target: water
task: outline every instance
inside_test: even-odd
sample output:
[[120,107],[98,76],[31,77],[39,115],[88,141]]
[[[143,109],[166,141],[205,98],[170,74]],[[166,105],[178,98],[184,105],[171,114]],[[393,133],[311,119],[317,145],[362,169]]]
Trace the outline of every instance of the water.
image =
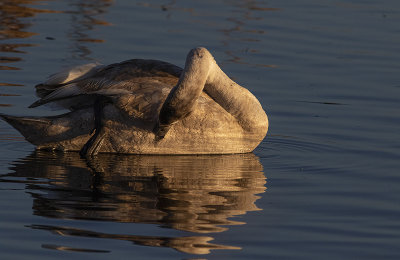
[[256,94],[269,116],[270,128],[267,136],[253,154],[226,156],[115,156],[105,155],[89,165],[73,153],[62,154],[38,152],[7,124],[0,120],[0,228],[0,259],[64,258],[89,259],[186,259],[190,258],[221,259],[400,259],[400,176],[398,172],[400,164],[400,3],[394,0],[374,1],[312,1],[110,1],[104,0],[78,1],[27,1],[3,0],[0,5],[1,28],[0,33],[0,112],[15,115],[41,115],[60,113],[47,108],[27,109],[35,99],[33,85],[60,68],[92,61],[110,63],[132,58],[160,59],[182,66],[189,48],[206,45],[229,76]]

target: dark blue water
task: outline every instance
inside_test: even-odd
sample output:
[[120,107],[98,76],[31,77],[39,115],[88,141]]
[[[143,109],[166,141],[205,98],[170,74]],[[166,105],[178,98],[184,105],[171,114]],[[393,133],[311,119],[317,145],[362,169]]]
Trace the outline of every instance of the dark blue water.
[[98,161],[88,164],[73,153],[62,154],[38,152],[7,124],[0,120],[0,259],[124,259],[128,258],[147,259],[400,259],[400,29],[400,2],[394,0],[372,1],[232,1],[109,1],[105,0],[35,1],[2,0],[0,6],[0,112],[15,115],[44,115],[61,113],[47,108],[27,109],[36,98],[33,86],[55,71],[72,65],[98,61],[106,64],[132,58],[160,59],[182,66],[189,49],[203,45],[211,51],[225,72],[256,95],[267,112],[270,122],[269,134],[253,154],[225,156],[182,156],[173,157],[101,155]]

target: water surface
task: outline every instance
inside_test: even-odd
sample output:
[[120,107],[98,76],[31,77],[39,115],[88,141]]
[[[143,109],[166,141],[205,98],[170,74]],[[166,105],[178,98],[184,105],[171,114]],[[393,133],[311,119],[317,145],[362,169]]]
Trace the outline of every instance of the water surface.
[[36,99],[33,86],[58,69],[88,62],[112,63],[132,58],[160,59],[182,66],[189,48],[207,46],[227,74],[256,95],[269,115],[270,125],[268,135],[253,154],[224,156],[126,156],[104,155],[90,162],[83,161],[74,153],[63,154],[38,152],[7,124],[0,120],[0,231],[0,255],[2,259],[62,258],[93,259],[124,259],[130,257],[153,259],[183,259],[200,257],[210,259],[398,259],[400,255],[400,177],[398,172],[400,153],[400,2],[394,0],[372,1],[274,1],[134,1],[80,0],[26,1],[4,0],[0,5],[0,112],[15,115],[44,115],[62,113],[45,108],[27,109]]

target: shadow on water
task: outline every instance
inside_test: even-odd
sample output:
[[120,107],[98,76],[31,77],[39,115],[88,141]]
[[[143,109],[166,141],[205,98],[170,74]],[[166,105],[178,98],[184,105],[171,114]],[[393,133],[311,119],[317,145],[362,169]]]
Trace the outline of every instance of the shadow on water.
[[[255,205],[259,193],[264,193],[266,180],[259,159],[253,154],[214,156],[145,156],[101,155],[90,163],[80,159],[78,154],[74,153],[63,154],[38,151],[23,159],[15,162],[11,168],[13,172],[0,178],[0,182],[21,182],[26,184],[26,190],[33,198],[33,214],[49,218],[154,224],[161,227],[194,233],[193,236],[174,237],[162,236],[148,236],[129,234],[118,234],[61,226],[30,224],[29,228],[49,231],[55,235],[92,238],[102,238],[129,241],[138,245],[173,248],[179,251],[194,254],[207,254],[214,249],[241,249],[240,247],[215,244],[208,242],[214,239],[210,234],[227,231],[229,226],[246,224],[230,219],[250,211],[262,210]],[[42,247],[59,250],[79,251],[86,250],[53,245],[43,244]]]

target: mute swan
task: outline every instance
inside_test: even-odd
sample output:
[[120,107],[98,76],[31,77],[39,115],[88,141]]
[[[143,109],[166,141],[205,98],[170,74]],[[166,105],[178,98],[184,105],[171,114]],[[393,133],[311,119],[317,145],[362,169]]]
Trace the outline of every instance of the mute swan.
[[89,157],[101,152],[141,154],[221,154],[244,153],[253,151],[266,135],[268,127],[268,118],[261,105],[254,95],[233,81],[221,70],[208,50],[202,47],[193,49],[188,53],[184,69],[162,61],[135,59],[109,65],[89,64],[80,66],[52,75],[43,83],[36,86],[37,95],[41,98],[29,107],[34,107],[49,103],[54,103],[72,111],[62,115],[46,117],[18,117],[6,115],[0,115],[6,121],[19,131],[25,138],[39,149],[46,149],[68,151],[80,151],[82,156]]

